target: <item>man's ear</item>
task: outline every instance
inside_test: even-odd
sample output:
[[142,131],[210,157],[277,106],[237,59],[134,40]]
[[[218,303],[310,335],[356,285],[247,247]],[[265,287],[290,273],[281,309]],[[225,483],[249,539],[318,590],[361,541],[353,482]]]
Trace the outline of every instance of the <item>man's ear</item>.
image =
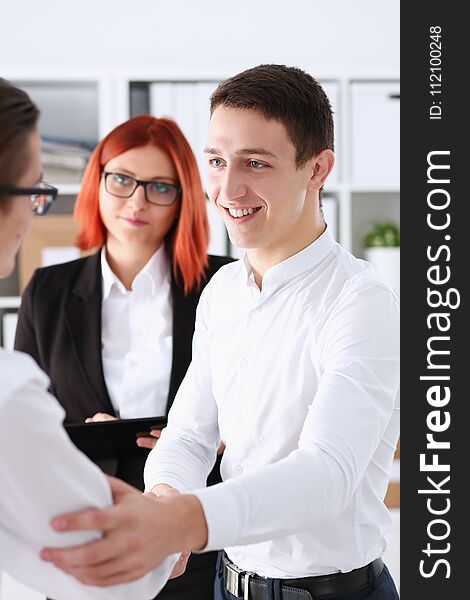
[[325,149],[312,158],[311,162],[312,164],[312,174],[309,186],[309,191],[319,190],[323,185],[334,165],[335,159],[334,154],[330,149]]

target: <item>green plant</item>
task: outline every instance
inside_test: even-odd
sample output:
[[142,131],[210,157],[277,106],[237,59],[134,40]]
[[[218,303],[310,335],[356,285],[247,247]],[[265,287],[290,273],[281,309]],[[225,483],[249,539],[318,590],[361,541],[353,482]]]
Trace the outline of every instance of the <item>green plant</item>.
[[396,247],[400,246],[400,233],[398,225],[392,221],[386,221],[384,222],[375,223],[366,233],[364,237],[364,243],[365,247]]

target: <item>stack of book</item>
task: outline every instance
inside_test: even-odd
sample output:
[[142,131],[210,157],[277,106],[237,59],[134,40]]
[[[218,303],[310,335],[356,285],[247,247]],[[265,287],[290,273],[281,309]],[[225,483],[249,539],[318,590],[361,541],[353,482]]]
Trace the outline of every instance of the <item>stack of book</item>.
[[44,179],[52,183],[79,183],[81,179],[88,160],[94,146],[94,143],[76,140],[69,140],[57,138],[43,137],[41,141],[41,155],[44,173]]

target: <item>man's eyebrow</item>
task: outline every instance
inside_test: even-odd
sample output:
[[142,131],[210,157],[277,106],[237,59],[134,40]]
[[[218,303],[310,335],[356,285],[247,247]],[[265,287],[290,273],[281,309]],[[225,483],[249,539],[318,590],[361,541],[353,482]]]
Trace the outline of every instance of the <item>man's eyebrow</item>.
[[[264,148],[260,147],[256,147],[254,148],[244,148],[236,151],[235,154],[239,156],[251,155],[255,155],[268,156],[277,159],[278,157],[270,151]],[[204,148],[204,153],[215,155],[220,155],[221,151],[215,148],[209,147]]]

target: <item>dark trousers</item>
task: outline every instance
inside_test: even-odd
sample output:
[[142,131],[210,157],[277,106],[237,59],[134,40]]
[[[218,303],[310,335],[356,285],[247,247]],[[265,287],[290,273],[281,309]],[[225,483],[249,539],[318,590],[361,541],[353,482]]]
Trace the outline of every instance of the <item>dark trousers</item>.
[[[350,593],[336,596],[329,596],[327,600],[400,600],[394,583],[385,564],[382,572],[376,580],[372,575],[370,583],[360,589]],[[230,593],[225,589],[221,568],[221,553],[219,553],[217,562],[216,575],[214,587],[214,600],[236,600],[236,597]],[[267,580],[274,583],[268,586],[268,591],[267,600],[284,600],[279,586],[280,580]],[[299,600],[316,600],[307,592],[299,592]]]
[[185,573],[181,576],[170,580],[168,582],[158,595],[158,600],[213,600],[214,577],[216,557],[216,552],[211,552],[198,555],[192,554],[189,559],[188,566]]

